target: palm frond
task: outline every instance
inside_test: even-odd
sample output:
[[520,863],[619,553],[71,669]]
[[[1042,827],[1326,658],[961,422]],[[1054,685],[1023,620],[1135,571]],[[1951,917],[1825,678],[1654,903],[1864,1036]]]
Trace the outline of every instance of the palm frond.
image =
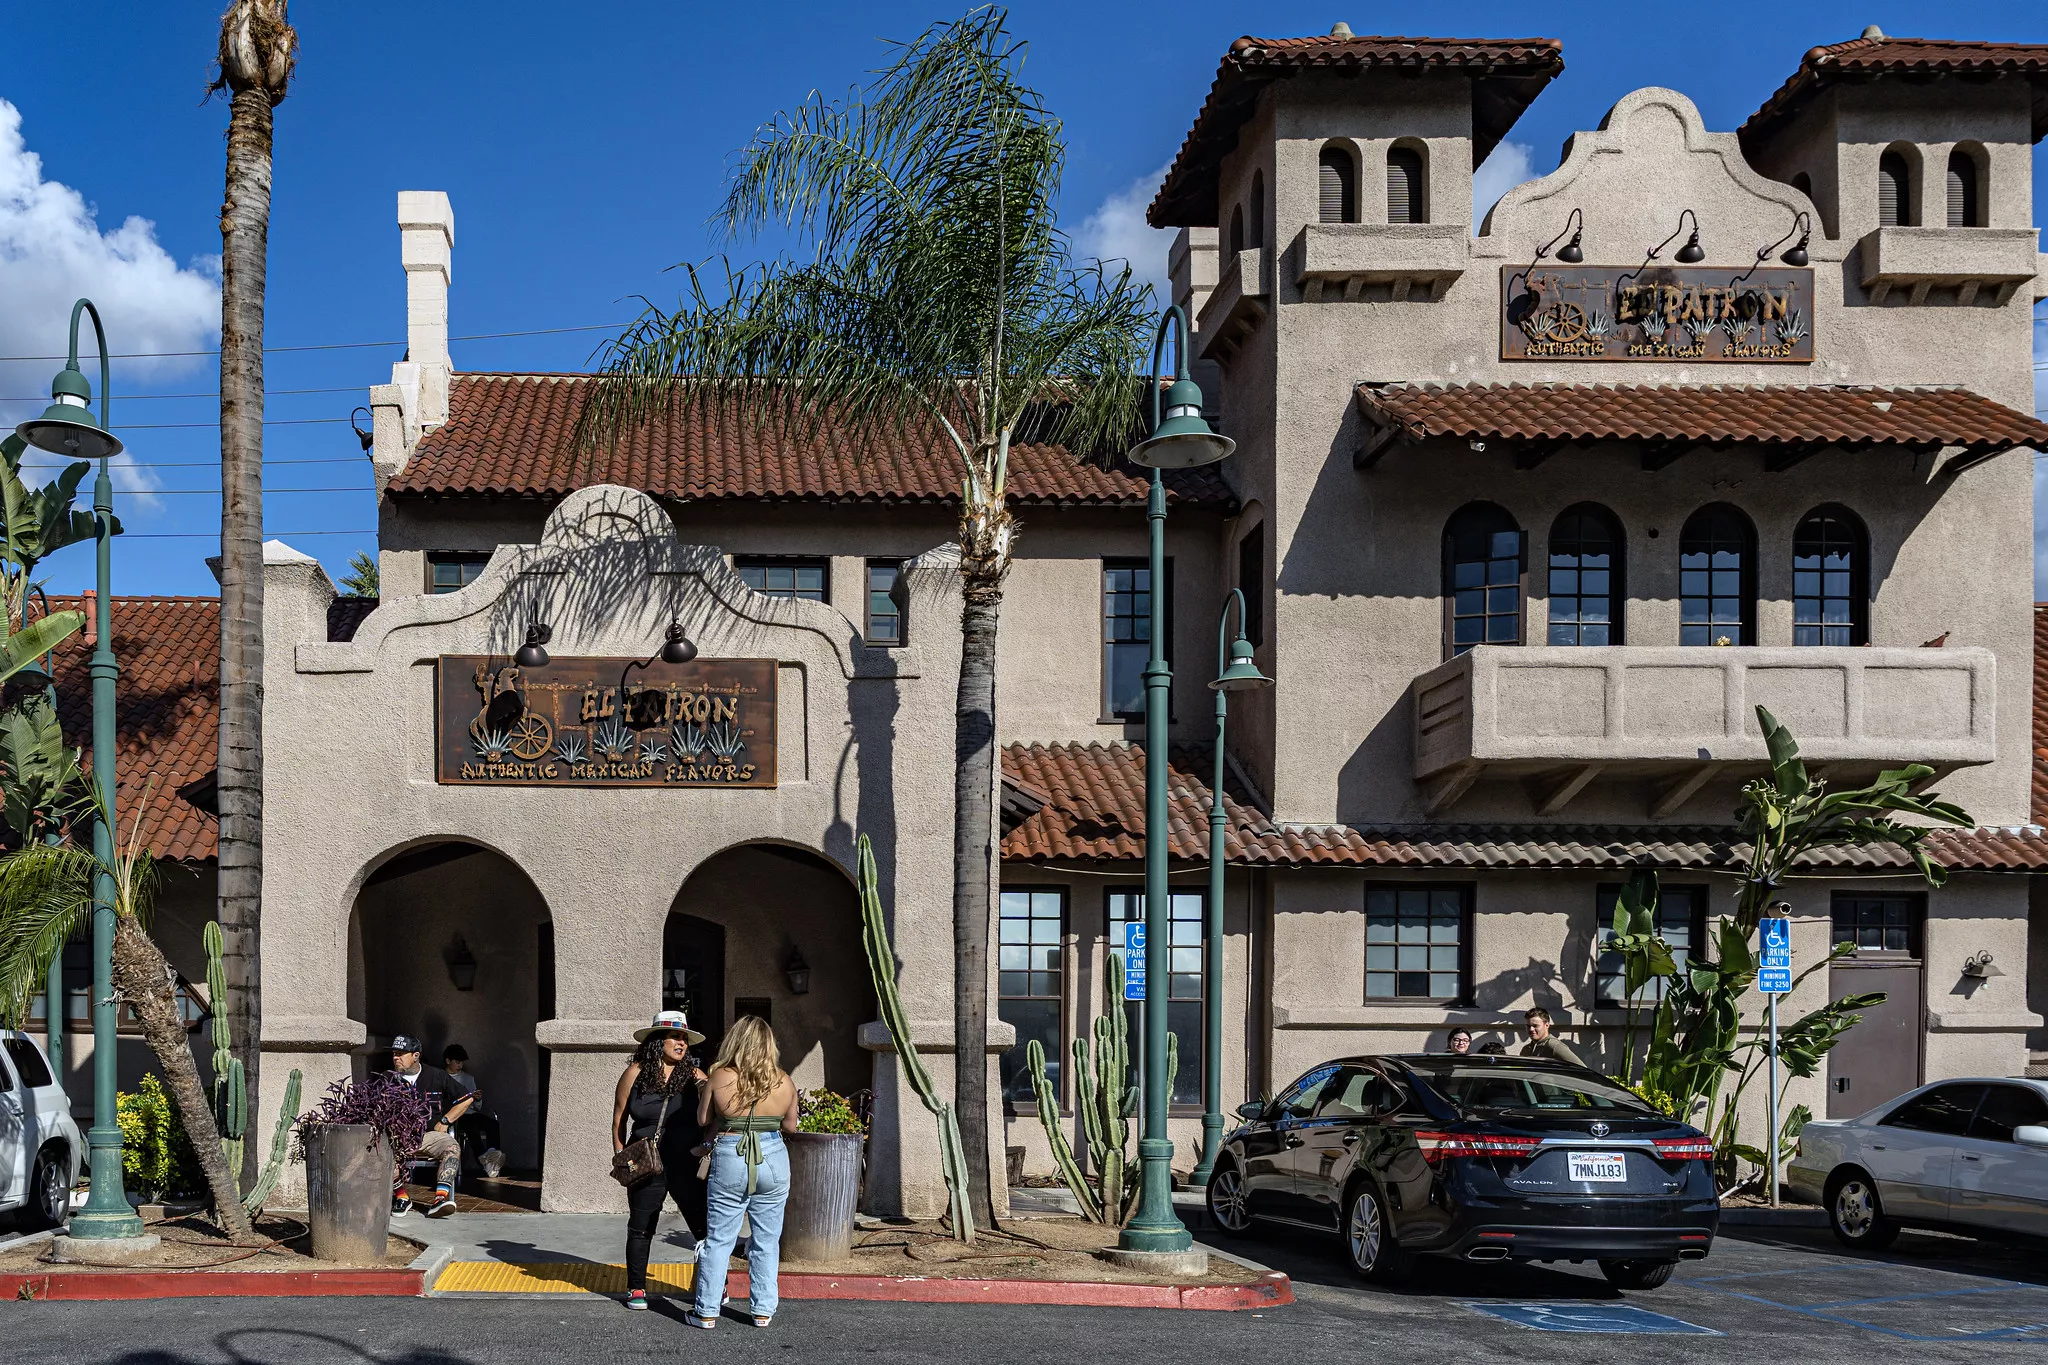
[[33,844],[0,857],[0,1011],[17,1020],[25,1015],[28,1000],[45,985],[48,965],[78,928],[89,920],[92,902],[92,883],[99,864],[89,852],[70,845]]

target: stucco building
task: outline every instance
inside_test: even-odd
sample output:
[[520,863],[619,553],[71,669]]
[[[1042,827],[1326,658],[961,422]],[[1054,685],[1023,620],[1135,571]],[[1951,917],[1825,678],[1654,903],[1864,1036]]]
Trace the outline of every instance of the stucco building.
[[[1929,843],[1953,875],[1930,892],[1893,849],[1832,849],[1787,889],[1800,964],[1860,945],[1791,999],[1794,1014],[1850,989],[1891,995],[1797,1094],[1819,1113],[1855,1112],[1926,1077],[2024,1070],[2042,1034],[2043,924],[2029,956],[2030,873],[2048,861],[2033,730],[2032,476],[2030,304],[2045,291],[2031,211],[2031,146],[2048,127],[2048,48],[1865,37],[1813,51],[1739,131],[1710,131],[1683,93],[1638,89],[1566,145],[1560,166],[1471,221],[1472,172],[1564,65],[1556,42],[1328,37],[1236,41],[1153,205],[1208,397],[1237,457],[1171,483],[1175,964],[1164,1002],[1182,1045],[1173,1126],[1186,1170],[1198,1127],[1211,643],[1223,595],[1240,587],[1269,691],[1236,698],[1231,719],[1223,1057],[1225,1111],[1333,1055],[1439,1046],[1452,1023],[1507,1039],[1537,1003],[1589,1057],[1614,1057],[1624,1014],[1599,946],[1614,888],[1639,864],[1663,870],[1665,934],[1687,948],[1733,905],[1737,790],[1765,766],[1753,707],[1767,704],[1831,783],[1923,761],[1978,824]],[[787,441],[745,422],[656,423],[598,457],[571,448],[584,377],[459,372],[447,347],[455,220],[443,194],[399,196],[410,356],[372,393],[383,599],[340,603],[316,562],[275,546],[267,569],[265,1067],[341,1076],[399,1030],[466,1044],[502,1115],[512,1164],[541,1168],[550,1208],[614,1208],[603,1125],[633,1026],[680,1001],[714,1034],[747,1011],[769,1016],[800,1083],[876,1092],[872,1205],[928,1215],[943,1206],[930,1123],[901,1086],[862,962],[850,870],[855,837],[874,838],[915,1036],[949,1084],[952,697],[958,660],[952,457],[937,447]],[[1050,1168],[1019,1058],[1030,1036],[1059,1058],[1102,1010],[1106,959],[1140,896],[1142,619],[1149,606],[1140,478],[1041,446],[1017,452],[1013,484],[1023,529],[1001,629],[1002,861],[988,1064],[1011,1101],[995,1140]],[[689,666],[654,659],[672,623],[701,651]],[[544,636],[548,666],[504,673],[528,635]]]

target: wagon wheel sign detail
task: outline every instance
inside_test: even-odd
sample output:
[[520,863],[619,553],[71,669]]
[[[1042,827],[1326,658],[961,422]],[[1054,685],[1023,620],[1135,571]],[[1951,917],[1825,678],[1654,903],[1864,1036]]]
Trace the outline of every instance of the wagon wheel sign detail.
[[512,753],[522,760],[531,761],[539,759],[547,754],[553,742],[553,727],[546,719],[530,711],[525,711],[513,725],[508,735]]

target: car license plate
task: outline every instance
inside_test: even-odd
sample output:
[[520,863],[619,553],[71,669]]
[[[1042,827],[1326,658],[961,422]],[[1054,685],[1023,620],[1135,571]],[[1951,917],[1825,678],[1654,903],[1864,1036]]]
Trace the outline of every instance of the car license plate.
[[1627,1178],[1625,1157],[1618,1153],[1575,1152],[1568,1153],[1568,1178],[1576,1182],[1625,1182]]

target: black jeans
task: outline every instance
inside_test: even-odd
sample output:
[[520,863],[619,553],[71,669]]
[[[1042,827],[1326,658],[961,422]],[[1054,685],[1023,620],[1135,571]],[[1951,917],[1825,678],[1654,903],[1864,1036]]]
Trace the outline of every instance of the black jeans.
[[644,1290],[652,1241],[664,1203],[672,1197],[696,1240],[701,1243],[707,1234],[707,1184],[695,1178],[696,1159],[684,1148],[671,1155],[665,1143],[662,1155],[666,1174],[646,1180],[628,1190],[629,1214],[626,1245],[628,1290]]

